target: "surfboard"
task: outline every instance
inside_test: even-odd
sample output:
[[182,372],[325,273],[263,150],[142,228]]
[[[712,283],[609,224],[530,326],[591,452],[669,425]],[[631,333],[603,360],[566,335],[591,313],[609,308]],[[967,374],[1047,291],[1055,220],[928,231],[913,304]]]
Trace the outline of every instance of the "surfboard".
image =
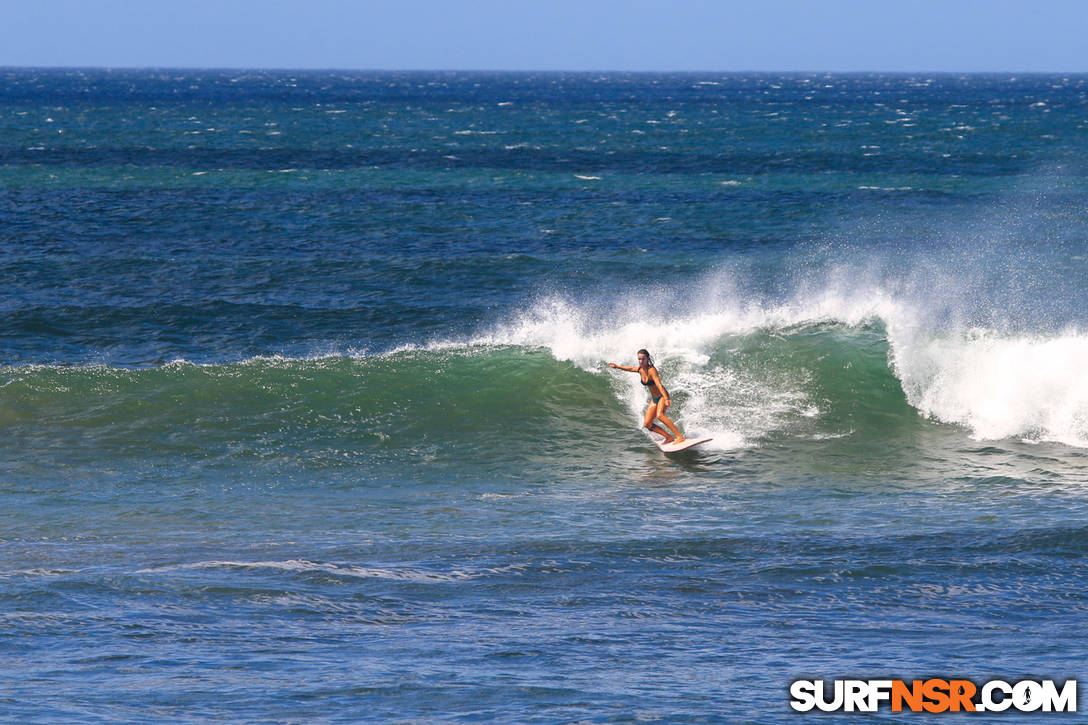
[[689,449],[693,447],[707,442],[712,440],[712,438],[688,438],[679,443],[657,443],[658,447],[665,453],[675,453]]

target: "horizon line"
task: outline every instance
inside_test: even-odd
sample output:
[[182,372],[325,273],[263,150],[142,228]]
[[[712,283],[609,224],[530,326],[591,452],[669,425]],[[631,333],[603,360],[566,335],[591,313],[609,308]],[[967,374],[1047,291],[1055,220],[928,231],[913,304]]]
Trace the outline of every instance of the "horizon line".
[[1008,69],[986,70],[881,70],[869,69],[857,70],[751,69],[736,70],[688,69],[653,70],[649,69],[571,69],[451,68],[350,68],[344,67],[236,66],[132,65],[12,65],[0,64],[1,70],[162,71],[236,72],[345,73],[438,73],[557,74],[561,73],[582,74],[680,75],[719,74],[751,75],[758,74],[807,75],[1017,75],[1066,75],[1075,76],[1088,75],[1088,71],[1050,70],[1014,70]]

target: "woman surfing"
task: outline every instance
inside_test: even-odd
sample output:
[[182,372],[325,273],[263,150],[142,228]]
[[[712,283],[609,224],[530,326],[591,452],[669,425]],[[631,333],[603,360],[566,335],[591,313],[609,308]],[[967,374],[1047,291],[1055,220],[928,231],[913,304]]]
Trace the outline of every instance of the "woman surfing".
[[[676,426],[665,414],[665,409],[671,405],[669,395],[661,380],[652,358],[647,350],[642,349],[637,352],[639,367],[623,366],[608,362],[610,368],[639,373],[642,384],[647,387],[652,400],[645,412],[644,426],[650,431],[664,436],[663,444],[679,443],[686,440]],[[667,426],[668,431],[655,423],[655,417]]]

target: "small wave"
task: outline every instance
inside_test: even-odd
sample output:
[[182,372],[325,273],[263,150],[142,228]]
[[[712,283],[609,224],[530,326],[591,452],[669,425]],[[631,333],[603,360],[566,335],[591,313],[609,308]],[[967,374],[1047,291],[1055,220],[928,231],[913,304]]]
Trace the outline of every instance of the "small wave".
[[9,571],[0,571],[0,579],[21,578],[49,578],[72,575],[80,572],[79,569],[36,568],[35,568],[29,569]]
[[514,565],[470,571],[458,569],[440,572],[411,568],[386,568],[316,562],[298,559],[279,561],[243,561],[217,560],[153,567],[137,570],[135,574],[154,574],[188,570],[222,569],[265,570],[293,573],[318,573],[354,579],[377,579],[428,584],[464,581],[501,573],[519,572],[526,567],[519,565]]

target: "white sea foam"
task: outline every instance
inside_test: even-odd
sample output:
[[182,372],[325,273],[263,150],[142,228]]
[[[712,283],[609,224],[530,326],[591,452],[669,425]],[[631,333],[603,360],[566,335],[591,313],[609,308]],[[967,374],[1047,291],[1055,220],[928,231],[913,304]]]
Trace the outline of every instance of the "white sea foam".
[[1005,335],[978,328],[955,333],[921,334],[915,330],[894,337],[892,343],[893,363],[910,403],[928,417],[941,421],[965,425],[975,439],[986,440],[1015,437],[1031,441],[1052,441],[1088,448],[1088,379],[1083,372],[1088,368],[1088,336],[1074,329],[1048,336],[1026,335]]

